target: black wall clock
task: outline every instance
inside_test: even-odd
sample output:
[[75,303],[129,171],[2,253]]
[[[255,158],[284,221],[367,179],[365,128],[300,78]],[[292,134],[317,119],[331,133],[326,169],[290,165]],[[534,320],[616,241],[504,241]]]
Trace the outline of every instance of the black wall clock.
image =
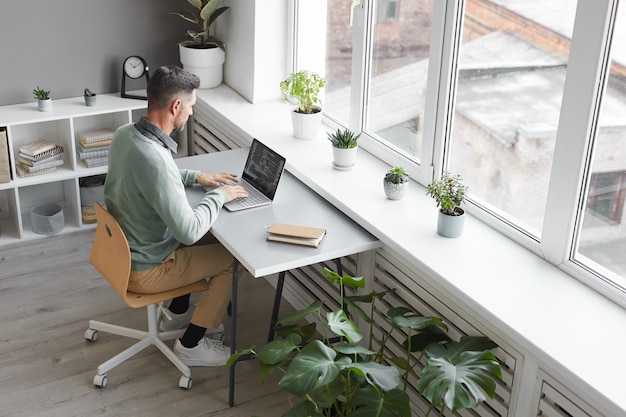
[[135,80],[145,77],[146,87],[149,80],[149,68],[145,60],[139,56],[134,55],[126,58],[122,65],[122,72],[123,72],[121,88],[121,97],[126,98],[147,100],[148,97],[129,94],[126,93],[126,79],[129,78]]

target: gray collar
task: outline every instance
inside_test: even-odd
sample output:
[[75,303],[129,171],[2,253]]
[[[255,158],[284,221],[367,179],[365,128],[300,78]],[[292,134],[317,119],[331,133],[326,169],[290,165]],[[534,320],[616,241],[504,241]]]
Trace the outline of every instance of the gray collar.
[[139,121],[134,124],[134,127],[143,135],[149,139],[156,142],[163,147],[168,148],[174,155],[177,151],[178,144],[168,135],[166,134],[159,128],[146,119],[145,116],[142,116]]

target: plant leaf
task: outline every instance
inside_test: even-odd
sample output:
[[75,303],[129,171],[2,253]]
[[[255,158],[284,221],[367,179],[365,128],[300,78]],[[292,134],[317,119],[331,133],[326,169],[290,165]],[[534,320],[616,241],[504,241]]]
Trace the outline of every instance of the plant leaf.
[[356,324],[349,319],[343,310],[337,310],[332,312],[327,313],[327,318],[328,324],[332,332],[339,336],[346,337],[350,343],[358,343],[363,337]]
[[303,319],[308,315],[319,311],[323,305],[323,301],[317,301],[312,303],[309,307],[286,314],[279,319],[277,324],[285,324],[297,322]]
[[169,14],[172,14],[177,15],[185,20],[195,24],[199,24],[198,18],[192,13],[188,11],[174,11]]
[[450,357],[430,357],[419,378],[417,386],[420,393],[436,407],[444,406],[454,412],[460,409],[473,407],[494,396],[496,387],[496,382],[482,371],[501,377],[500,367],[493,353],[489,351],[464,351],[454,357],[458,360],[453,361]]
[[334,346],[334,350],[338,352],[347,355],[360,354],[369,355],[377,353],[364,347],[359,345],[343,343],[340,343]]
[[364,378],[371,384],[378,386],[384,391],[388,391],[396,387],[402,383],[402,379],[398,370],[395,366],[381,364],[374,362],[369,361],[365,362],[359,362],[351,364],[348,368],[350,371],[354,372]]
[[256,352],[255,357],[257,359],[262,363],[269,365],[274,365],[279,363],[284,359],[289,356],[292,352],[298,348],[302,341],[301,335],[294,333],[288,335],[285,339],[271,341],[265,345]]
[[428,346],[435,343],[452,340],[447,334],[443,333],[436,328],[428,328],[418,333],[413,335],[409,338],[403,342],[403,347],[411,352],[421,352]]
[[493,341],[486,337],[482,336],[463,336],[459,342],[453,342],[442,344],[434,344],[427,346],[426,353],[431,357],[448,357],[453,363],[457,356],[466,351],[480,351],[489,350],[498,346]]
[[358,390],[354,397],[350,407],[355,410],[348,415],[351,417],[410,417],[411,413],[409,399],[408,395],[403,391],[399,389],[395,389],[382,393],[378,392],[374,387],[370,386]]
[[335,360],[337,354],[334,350],[326,346],[320,340],[314,340],[303,348],[291,361],[287,371],[278,384],[278,388],[299,396],[303,396],[312,389],[332,382],[339,374],[340,370],[349,365],[351,361],[348,357],[341,357],[336,363]]

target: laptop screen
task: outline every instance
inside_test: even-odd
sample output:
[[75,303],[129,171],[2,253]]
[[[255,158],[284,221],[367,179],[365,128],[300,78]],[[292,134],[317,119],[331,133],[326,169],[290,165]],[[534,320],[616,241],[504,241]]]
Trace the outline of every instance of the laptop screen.
[[269,198],[273,199],[276,192],[277,186],[285,165],[285,159],[256,139],[253,139],[242,177],[244,179]]

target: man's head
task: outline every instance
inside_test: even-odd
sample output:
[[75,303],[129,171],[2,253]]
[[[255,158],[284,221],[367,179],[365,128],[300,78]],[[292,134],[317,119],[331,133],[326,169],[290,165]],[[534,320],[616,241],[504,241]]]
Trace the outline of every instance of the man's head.
[[196,101],[196,89],[200,86],[200,81],[199,77],[179,67],[173,66],[164,66],[157,68],[151,76],[147,86],[148,112],[168,112],[173,117],[172,124],[173,130],[182,130],[192,112],[192,107]]

